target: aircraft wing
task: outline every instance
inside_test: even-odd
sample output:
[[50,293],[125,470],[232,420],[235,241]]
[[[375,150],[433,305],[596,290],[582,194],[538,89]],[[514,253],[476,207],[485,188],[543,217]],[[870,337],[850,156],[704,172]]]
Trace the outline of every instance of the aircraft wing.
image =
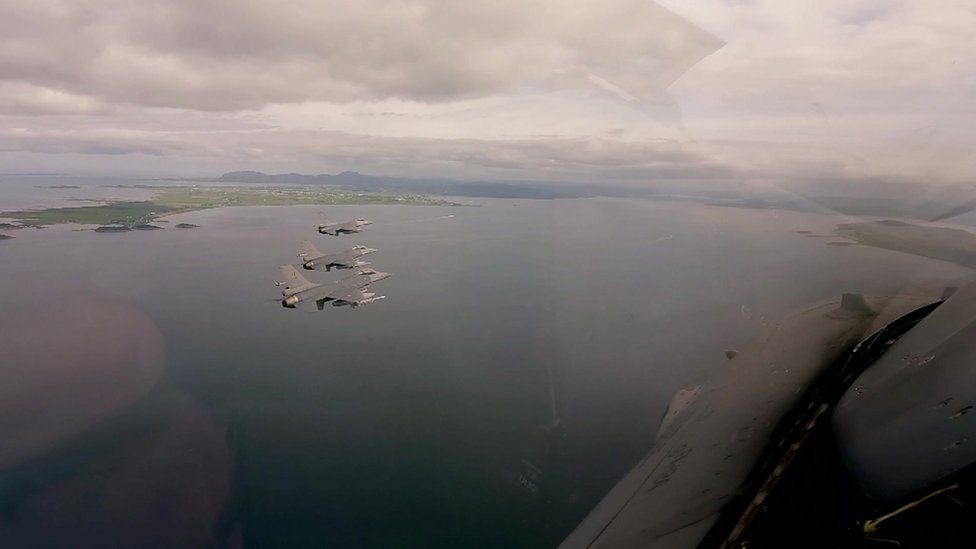
[[364,299],[363,290],[368,287],[371,279],[367,276],[357,274],[338,281],[329,293],[329,297],[338,300],[342,300],[350,302],[359,302]]
[[329,260],[330,264],[336,265],[347,266],[351,266],[355,265],[357,258],[353,253],[347,252],[342,252],[333,255]]
[[[745,348],[701,387],[681,391],[672,399],[661,430],[649,454],[611,490],[583,522],[563,541],[562,548],[593,547],[635,547],[678,548],[698,546],[730,503],[749,486],[750,475],[775,433],[777,422],[797,406],[815,379],[862,339],[877,315],[860,295],[847,295],[810,305],[772,325],[762,339]],[[735,521],[721,527],[718,540],[732,538]]]
[[352,286],[338,289],[331,294],[333,298],[355,303],[357,303],[364,300],[365,298],[362,291],[357,287]]

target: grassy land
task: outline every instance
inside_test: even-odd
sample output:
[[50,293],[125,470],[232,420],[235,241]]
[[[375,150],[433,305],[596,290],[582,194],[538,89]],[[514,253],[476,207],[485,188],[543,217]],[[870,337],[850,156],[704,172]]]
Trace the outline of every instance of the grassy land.
[[6,212],[0,213],[0,217],[17,219],[23,226],[40,227],[53,224],[70,223],[101,225],[147,223],[158,218],[178,213],[214,208],[240,206],[338,205],[396,204],[409,205],[457,205],[450,202],[421,195],[403,195],[387,193],[355,191],[330,188],[280,187],[202,187],[173,186],[169,187],[152,187],[159,191],[150,201],[120,201],[103,205]]
[[166,208],[150,201],[140,202],[119,202],[97,206],[58,208],[34,211],[18,211],[1,213],[0,217],[18,219],[23,226],[38,227],[55,224],[67,223],[103,225],[117,223],[131,223],[154,218],[166,214]]

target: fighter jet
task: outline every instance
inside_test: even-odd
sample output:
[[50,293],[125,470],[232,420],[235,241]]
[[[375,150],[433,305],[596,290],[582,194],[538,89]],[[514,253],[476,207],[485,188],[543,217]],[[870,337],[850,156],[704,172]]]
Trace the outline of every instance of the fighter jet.
[[363,268],[354,274],[335,282],[324,284],[315,284],[308,281],[291,265],[282,265],[279,269],[284,281],[276,282],[276,286],[283,286],[281,304],[287,308],[300,308],[304,310],[323,310],[325,302],[331,302],[333,306],[345,306],[356,307],[386,298],[368,291],[371,283],[391,277],[390,273],[379,272],[369,268]]
[[359,233],[363,231],[365,226],[372,224],[372,222],[364,218],[358,218],[351,221],[343,222],[333,222],[326,220],[315,226],[319,233],[333,236],[337,236],[341,234],[346,234]]
[[772,325],[760,340],[727,358],[709,381],[678,391],[668,406],[650,452],[606,496],[562,544],[563,548],[630,547],[679,548],[708,547],[795,547],[860,546],[879,541],[911,547],[970,546],[976,476],[976,447],[969,442],[976,432],[973,362],[976,327],[976,282],[942,301],[922,296],[864,297],[856,293],[814,304]]
[[323,269],[329,272],[332,268],[343,269],[351,269],[370,265],[371,263],[359,260],[363,256],[375,252],[376,250],[359,244],[341,252],[330,254],[322,254],[310,241],[306,240],[301,243],[299,257],[303,260],[302,267],[308,270]]

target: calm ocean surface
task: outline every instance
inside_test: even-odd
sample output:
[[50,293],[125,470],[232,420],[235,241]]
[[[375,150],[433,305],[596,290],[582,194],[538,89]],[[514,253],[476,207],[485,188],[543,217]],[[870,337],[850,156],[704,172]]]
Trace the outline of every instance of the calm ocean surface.
[[[332,238],[312,231],[321,207],[229,208],[174,216],[162,231],[101,234],[65,226],[9,232],[17,238],[0,243],[0,327],[18,327],[39,351],[28,365],[0,362],[0,384],[13,388],[1,405],[0,434],[7,449],[0,457],[0,535],[13,542],[82,546],[169,541],[262,547],[361,546],[555,546],[649,447],[670,394],[724,366],[723,350],[737,348],[760,333],[765,323],[797,306],[843,292],[933,291],[970,271],[946,263],[860,246],[827,246],[831,238],[805,237],[794,230],[829,233],[842,216],[704,206],[690,202],[602,199],[536,201],[463,199],[477,207],[348,206],[327,208],[332,219],[366,216],[375,222],[364,234]],[[295,261],[299,242],[307,237],[326,253],[361,243],[379,249],[367,259],[394,276],[372,287],[388,299],[355,310],[328,307],[318,314],[285,309],[275,300],[277,265]],[[38,204],[29,191],[0,195],[0,210]],[[85,348],[103,336],[118,353],[110,359]],[[308,273],[312,282],[342,277],[342,273]],[[102,325],[93,316],[104,310],[112,321]],[[173,229],[178,222],[199,224],[197,229]],[[70,189],[36,189],[65,196]]]

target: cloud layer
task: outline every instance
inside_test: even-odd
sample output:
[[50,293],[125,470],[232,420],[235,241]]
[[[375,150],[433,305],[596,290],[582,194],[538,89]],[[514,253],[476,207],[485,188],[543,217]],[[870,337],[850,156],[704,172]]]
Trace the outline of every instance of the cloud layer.
[[922,178],[927,182],[961,182],[973,177],[975,61],[970,45],[976,14],[972,4],[943,0],[924,4],[905,0],[827,1],[806,6],[765,0],[734,2],[664,0],[666,7],[644,0],[449,2],[440,0],[331,2],[105,0],[0,1],[0,159],[9,170],[68,169],[192,174],[241,168],[316,172],[352,169],[397,175],[647,181],[662,177],[777,178],[830,176]]
[[719,40],[654,3],[617,0],[566,5],[555,2],[470,2],[373,0],[339,4],[309,0],[278,2],[247,0],[174,1],[44,0],[29,3],[9,2],[0,7],[0,73],[8,80],[90,97],[104,102],[208,110],[234,110],[310,100],[343,102],[392,98],[438,102],[509,92],[521,86],[558,87],[580,85],[592,70],[640,94],[655,94],[700,59],[720,46]]

